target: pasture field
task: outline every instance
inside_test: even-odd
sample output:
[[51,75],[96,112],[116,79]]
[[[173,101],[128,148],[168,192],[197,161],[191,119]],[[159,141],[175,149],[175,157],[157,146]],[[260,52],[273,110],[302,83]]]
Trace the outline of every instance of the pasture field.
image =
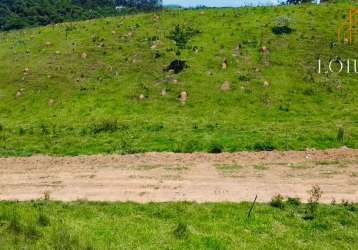
[[300,204],[293,200],[284,203],[280,209],[277,205],[260,204],[256,205],[249,219],[247,218],[251,203],[209,203],[205,204],[187,203],[163,203],[139,205],[134,203],[96,203],[80,202],[68,203],[50,202],[45,200],[24,203],[12,202],[0,202],[0,249],[177,249],[331,249],[356,249],[358,245],[358,206],[350,204],[319,205],[316,210],[314,218],[305,219],[307,205]]
[[[303,150],[307,148],[325,149],[345,146],[358,148],[358,105],[357,74],[337,73],[317,74],[317,61],[320,57],[323,64],[334,58],[355,59],[358,43],[351,46],[338,46],[336,31],[341,22],[347,18],[349,5],[344,2],[335,4],[230,9],[166,10],[159,12],[62,24],[10,32],[0,32],[0,156],[24,156],[40,154],[61,155],[122,154],[144,152],[194,152],[199,151],[210,152],[254,150]],[[187,67],[177,74],[164,70],[175,59],[186,60]]]

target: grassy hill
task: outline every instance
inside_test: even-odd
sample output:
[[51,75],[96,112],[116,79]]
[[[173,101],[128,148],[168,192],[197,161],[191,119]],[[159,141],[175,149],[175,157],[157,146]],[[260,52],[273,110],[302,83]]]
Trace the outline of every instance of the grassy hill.
[[[336,46],[336,30],[348,13],[348,4],[317,5],[228,9],[186,10],[166,10],[162,12],[71,23],[17,31],[0,33],[0,156],[46,154],[70,155],[104,153],[127,153],[151,151],[171,151],[180,152],[207,151],[211,152],[249,150],[327,148],[345,146],[358,148],[358,74],[317,74],[317,59],[324,61],[334,58],[355,58],[358,44],[351,46]],[[169,35],[178,24],[181,31],[197,30],[184,49],[179,50]],[[188,67],[178,74],[163,70],[175,59],[186,60]],[[187,91],[188,99],[183,104],[178,97],[182,91]],[[281,34],[282,27],[288,27],[290,32]],[[226,91],[221,90],[225,81],[230,90]],[[221,67],[226,57],[228,69]]]

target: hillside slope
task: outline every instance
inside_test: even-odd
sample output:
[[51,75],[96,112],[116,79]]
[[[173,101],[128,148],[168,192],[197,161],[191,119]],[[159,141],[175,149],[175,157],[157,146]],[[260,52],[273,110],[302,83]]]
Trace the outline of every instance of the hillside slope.
[[[321,58],[323,63],[332,58],[356,58],[358,43],[350,47],[336,46],[336,30],[340,23],[347,17],[348,4],[309,5],[282,7],[266,7],[231,9],[183,10],[164,11],[155,13],[63,24],[0,34],[0,155],[58,154],[63,155],[106,153],[128,153],[150,151],[170,151],[181,152],[204,151],[215,152],[224,151],[287,149],[328,148],[346,146],[358,148],[358,105],[357,74],[317,74],[317,59]],[[193,30],[197,31],[179,55],[170,35],[178,23],[181,31]],[[163,70],[175,59],[185,60],[189,66],[177,74]],[[283,27],[290,27],[290,33],[276,34]],[[185,90],[187,98],[183,94],[180,102],[178,97]],[[227,70],[221,65],[227,60]]]

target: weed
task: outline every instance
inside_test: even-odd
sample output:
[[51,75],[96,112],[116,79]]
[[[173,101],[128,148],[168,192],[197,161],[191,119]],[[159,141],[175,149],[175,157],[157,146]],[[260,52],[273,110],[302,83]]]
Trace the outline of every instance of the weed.
[[310,196],[307,203],[305,213],[303,218],[306,220],[312,220],[315,218],[318,208],[318,203],[323,193],[321,189],[318,185],[314,185],[310,191],[309,192]]
[[11,217],[10,220],[10,222],[8,228],[9,231],[16,236],[23,232],[23,225],[20,223],[18,214],[17,213],[14,209]]
[[118,124],[120,123],[116,120],[112,119],[107,119],[109,120],[104,120],[93,124],[90,126],[90,130],[93,134],[106,133],[113,133],[119,130],[127,129],[128,127],[124,125]]
[[173,232],[175,237],[178,239],[182,239],[180,240],[187,238],[189,234],[188,225],[185,223],[180,222],[177,226]]
[[344,200],[343,198],[342,203],[342,204],[348,211],[355,212],[357,209],[354,204],[353,202],[349,202],[348,200]]
[[266,141],[264,142],[259,142],[254,144],[253,149],[256,151],[271,151],[275,150],[275,147],[271,141]]
[[286,16],[279,16],[276,20],[276,26],[272,28],[272,32],[277,35],[288,34],[292,33],[294,30],[291,28],[289,26],[290,19]]
[[232,165],[219,165],[215,167],[220,171],[227,172],[234,172],[239,171],[242,167],[240,165],[234,164]]
[[279,195],[274,196],[271,200],[270,204],[271,206],[276,208],[283,209],[285,206],[284,201],[284,197],[282,195],[278,194]]
[[298,198],[288,197],[287,202],[288,204],[292,206],[296,206],[296,207],[301,205],[301,201],[300,198]]
[[80,249],[80,243],[78,235],[74,234],[70,232],[69,228],[66,227],[63,221],[61,221],[53,230],[50,237],[51,239],[52,248],[56,250],[73,249]]
[[217,154],[222,153],[224,149],[222,145],[217,143],[212,143],[209,147],[208,152],[210,153]]
[[253,167],[257,170],[266,170],[269,168],[263,164],[258,164]]
[[50,221],[49,217],[45,214],[43,213],[45,212],[41,211],[38,217],[37,221],[40,226],[48,226],[50,225]]
[[50,193],[51,195],[50,191],[46,191],[42,194],[44,195],[44,199],[45,201],[49,201],[50,199]]
[[339,127],[341,128],[338,128],[337,137],[337,141],[341,143],[345,142],[344,141],[344,137],[345,131],[343,127]]
[[40,238],[41,237],[41,233],[34,224],[30,224],[26,226],[24,232],[26,238],[32,240],[36,240]]

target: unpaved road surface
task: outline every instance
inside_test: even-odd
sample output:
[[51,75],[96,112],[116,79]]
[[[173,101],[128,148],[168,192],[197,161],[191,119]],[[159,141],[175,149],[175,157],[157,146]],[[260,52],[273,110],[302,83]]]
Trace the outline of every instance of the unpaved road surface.
[[50,195],[50,199],[66,201],[82,200],[97,201],[113,201],[156,202],[179,201],[215,202],[227,201],[234,202],[253,200],[258,194],[258,201],[267,202],[276,194],[293,197],[299,197],[304,201],[308,199],[308,190],[317,183],[323,191],[322,202],[330,202],[334,199],[338,202],[343,199],[358,202],[358,150],[344,149],[337,150],[293,152],[253,152],[227,153],[214,155],[202,153],[190,154],[154,153],[120,156],[99,156],[57,157],[39,156],[19,158],[0,158],[0,200],[29,200],[43,198],[45,193]]

